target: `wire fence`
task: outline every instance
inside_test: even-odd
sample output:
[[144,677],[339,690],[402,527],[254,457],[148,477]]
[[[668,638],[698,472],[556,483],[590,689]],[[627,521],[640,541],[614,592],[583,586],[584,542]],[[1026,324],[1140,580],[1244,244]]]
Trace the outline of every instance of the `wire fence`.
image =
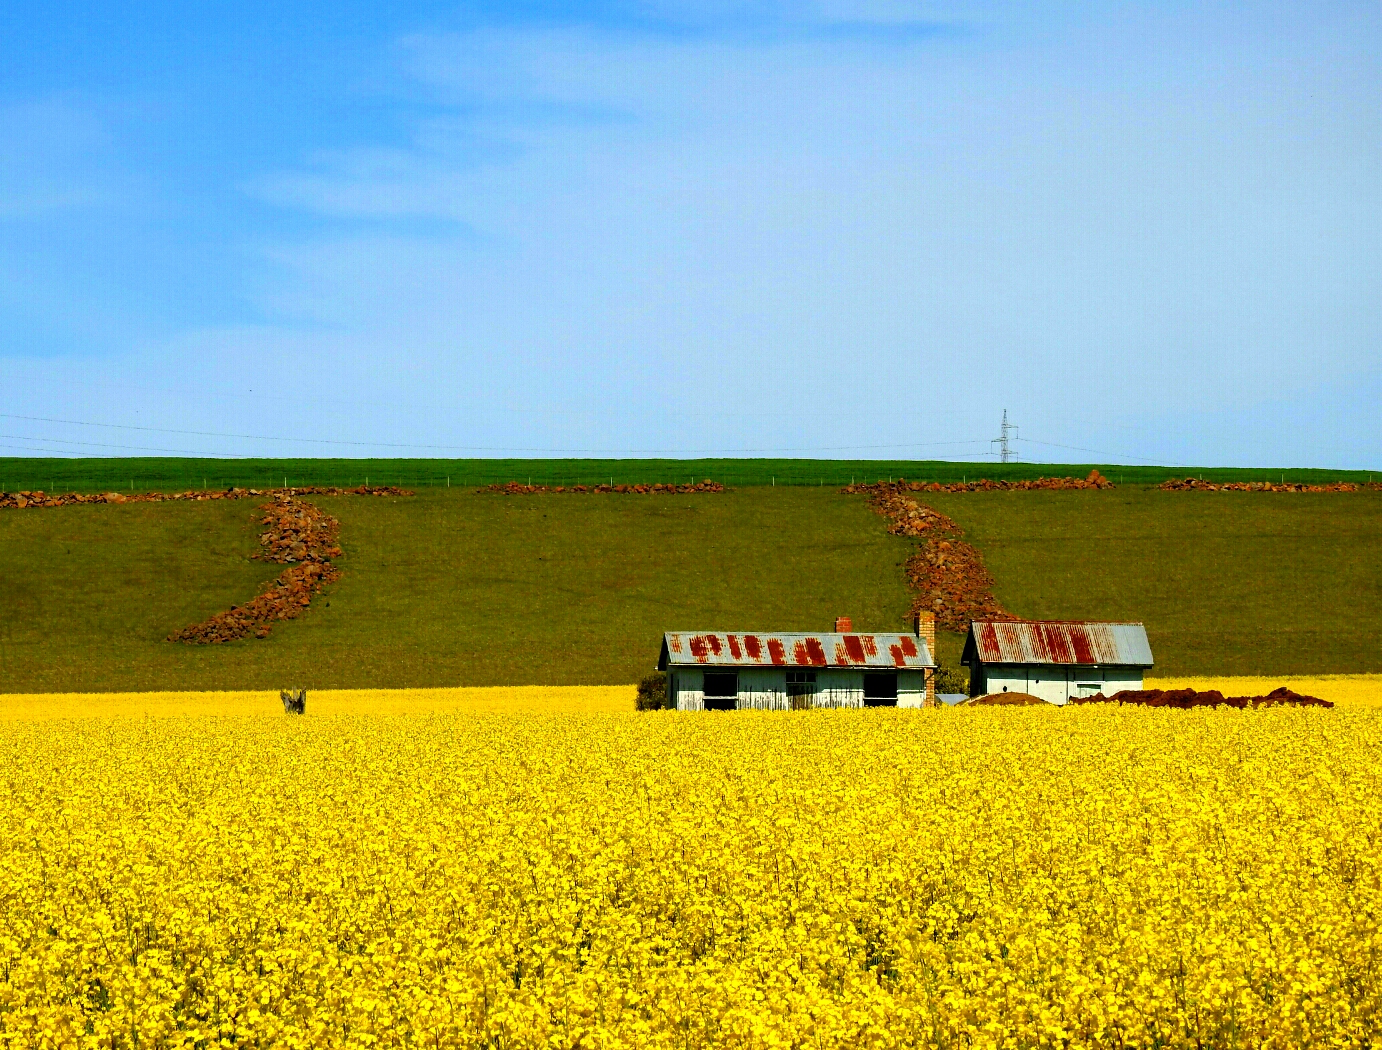
[[1382,473],[1309,469],[1185,468],[1088,464],[1012,464],[929,461],[701,460],[689,461],[645,460],[363,460],[53,459],[0,458],[0,491],[82,492],[133,492],[324,486],[399,486],[404,488],[469,490],[511,482],[552,487],[583,485],[687,484],[710,479],[731,487],[829,487],[897,480],[949,483],[979,480],[1024,480],[1053,476],[1083,476],[1095,468],[1118,485],[1158,484],[1166,479],[1194,476],[1209,481],[1256,481],[1318,483],[1333,481],[1368,482],[1382,478]]

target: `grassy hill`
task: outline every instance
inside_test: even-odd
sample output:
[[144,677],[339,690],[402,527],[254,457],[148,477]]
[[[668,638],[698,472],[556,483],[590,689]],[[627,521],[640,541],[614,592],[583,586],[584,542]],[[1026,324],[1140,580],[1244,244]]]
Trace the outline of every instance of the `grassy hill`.
[[321,498],[318,503],[342,521],[343,577],[299,620],[278,625],[269,639],[194,648],[163,641],[169,632],[246,599],[277,569],[247,560],[256,545],[252,502],[91,506],[0,514],[0,573],[21,599],[0,606],[5,691],[188,688],[207,689],[402,685],[613,683],[632,682],[653,668],[664,629],[730,627],[825,630],[843,613],[864,629],[899,625],[908,601],[899,564],[909,551],[906,542],[888,535],[862,501],[819,489],[757,489],[721,495],[501,497],[435,488],[410,499]]
[[[276,568],[249,560],[257,533],[252,502],[94,506],[0,513],[0,675],[0,691],[196,689],[630,682],[651,668],[663,629],[827,629],[836,615],[849,614],[859,629],[902,628],[908,603],[900,566],[911,541],[889,536],[864,501],[822,486],[775,487],[682,497],[592,496],[501,497],[455,488],[422,488],[414,499],[321,498],[320,504],[342,521],[343,577],[298,621],[278,625],[269,639],[192,648],[164,641],[169,632],[249,598]],[[1266,495],[1171,493],[1128,486],[1111,492],[1035,492],[928,496],[928,501],[963,524],[996,576],[998,595],[1018,614],[1058,618],[1134,618],[1147,622],[1160,673],[1312,673],[1382,671],[1376,636],[1382,617],[1382,494]],[[942,659],[954,663],[959,639],[942,638]]]
[[1328,494],[1246,494],[1160,491],[1143,487],[1101,492],[1035,492],[928,495],[926,502],[959,521],[996,578],[996,593],[1010,610],[1032,618],[1135,619],[1146,623],[1159,674],[1361,673],[1382,671],[1382,648],[1376,644],[1382,621],[1382,493]]

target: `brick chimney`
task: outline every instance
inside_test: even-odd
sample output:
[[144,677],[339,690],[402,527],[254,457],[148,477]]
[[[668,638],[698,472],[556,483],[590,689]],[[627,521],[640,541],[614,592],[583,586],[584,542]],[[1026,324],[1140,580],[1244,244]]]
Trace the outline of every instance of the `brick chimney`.
[[851,617],[836,617],[835,624],[834,633],[853,633],[852,622]]
[[[934,613],[925,610],[917,611],[915,625],[915,632],[918,637],[925,641],[927,649],[933,661],[937,659],[936,648],[936,622]],[[936,704],[935,675],[933,670],[926,674],[926,695],[924,706],[933,708]]]

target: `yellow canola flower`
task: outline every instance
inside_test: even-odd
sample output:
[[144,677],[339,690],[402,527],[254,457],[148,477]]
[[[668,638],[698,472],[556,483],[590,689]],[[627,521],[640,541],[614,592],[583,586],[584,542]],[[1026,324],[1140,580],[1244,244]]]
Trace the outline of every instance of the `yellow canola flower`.
[[[566,714],[623,712],[633,709],[636,686],[530,686],[385,689],[309,690],[308,713],[313,715],[426,714],[451,712],[477,714],[562,713]],[[87,717],[176,717],[193,715],[282,716],[283,708],[278,691],[233,691],[171,692],[123,693],[0,694],[0,720]]]
[[315,714],[311,693],[307,717],[192,714],[166,718],[46,718],[0,722],[0,1047],[500,1047],[504,1048],[1283,1047],[1372,1045],[1382,1027],[1382,710],[1176,711],[1118,708],[758,713]]

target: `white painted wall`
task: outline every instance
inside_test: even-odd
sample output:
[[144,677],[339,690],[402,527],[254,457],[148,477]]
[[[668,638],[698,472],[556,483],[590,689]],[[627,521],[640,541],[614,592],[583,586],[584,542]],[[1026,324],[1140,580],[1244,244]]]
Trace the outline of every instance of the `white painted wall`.
[[898,707],[915,708],[920,708],[924,706],[926,696],[925,671],[921,670],[898,670]]
[[[786,668],[751,668],[738,671],[739,709],[790,710],[790,700],[786,692]],[[814,706],[820,708],[858,708],[863,706],[864,671],[852,669],[816,668],[817,679]],[[704,711],[703,670],[699,668],[674,668],[669,670],[668,691],[674,707],[682,711]],[[925,673],[921,670],[898,670],[898,707],[923,707],[925,698]]]
[[1012,692],[1025,692],[1061,706],[1072,697],[1102,692],[1106,695],[1125,689],[1142,689],[1143,670],[1139,668],[1117,667],[1077,668],[1054,667],[1047,665],[1024,666],[989,666],[984,668],[984,678],[980,687],[985,693]]

